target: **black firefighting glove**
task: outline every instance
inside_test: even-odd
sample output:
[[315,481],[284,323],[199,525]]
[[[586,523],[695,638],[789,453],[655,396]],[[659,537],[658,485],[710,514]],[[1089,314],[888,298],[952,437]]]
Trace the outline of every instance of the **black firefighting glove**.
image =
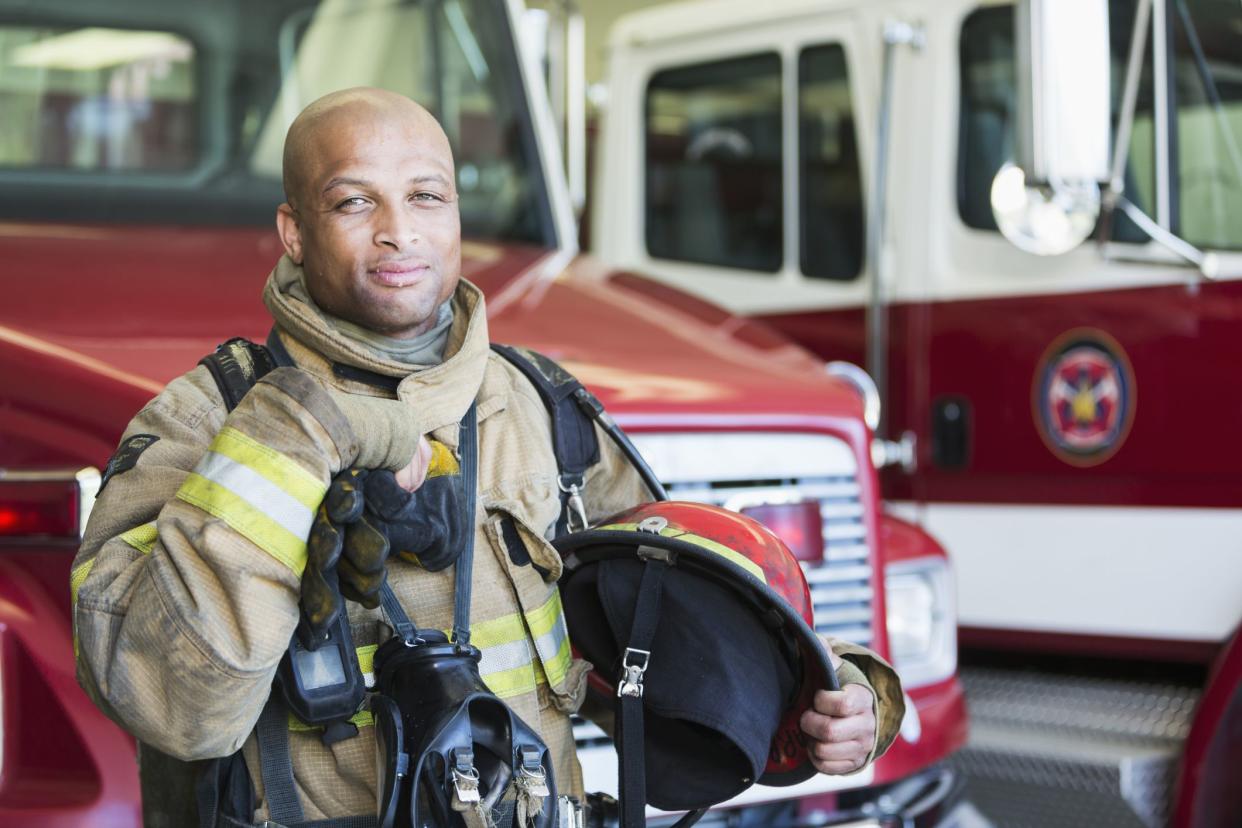
[[392,552],[431,571],[444,569],[458,559],[467,540],[464,487],[458,461],[444,445],[432,440],[432,458],[422,487],[411,493],[400,487],[392,471],[349,468],[334,478],[318,512],[308,540],[308,561],[302,580],[301,608],[312,635],[325,632],[338,618],[342,596],[370,608],[377,608],[386,578],[386,562]]
[[[358,469],[349,469],[334,478],[319,508],[307,542],[308,561],[302,577],[300,606],[312,640],[321,638],[336,620],[342,608],[341,595],[354,591],[350,581],[355,579],[356,565],[350,562],[347,583],[340,582],[341,568],[347,564],[342,557],[345,527],[361,519],[365,506],[362,487],[367,471]],[[382,585],[383,561],[379,565]]]
[[424,482],[415,492],[408,492],[398,484],[392,472],[382,470],[369,473],[364,485],[366,506],[363,516],[346,531],[345,557],[351,557],[351,548],[368,549],[385,547],[391,552],[430,571],[439,571],[453,564],[462,552],[467,538],[464,482],[457,459],[443,443],[431,441],[432,455]]

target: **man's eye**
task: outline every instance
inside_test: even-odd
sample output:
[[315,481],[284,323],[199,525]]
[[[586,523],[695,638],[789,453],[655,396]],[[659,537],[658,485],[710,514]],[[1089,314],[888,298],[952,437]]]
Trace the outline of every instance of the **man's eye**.
[[351,197],[341,201],[337,204],[335,209],[348,211],[360,208],[366,205],[366,200],[361,197]]
[[416,201],[444,201],[443,197],[436,193],[424,191],[413,194],[412,198]]

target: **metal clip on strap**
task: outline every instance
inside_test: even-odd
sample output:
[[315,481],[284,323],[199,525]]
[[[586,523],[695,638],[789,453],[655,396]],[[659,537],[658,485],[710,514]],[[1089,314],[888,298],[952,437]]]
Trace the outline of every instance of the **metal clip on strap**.
[[650,658],[650,650],[659,618],[663,578],[670,566],[666,561],[652,558],[646,560],[639,586],[628,644],[622,662],[622,673],[618,683],[617,700],[615,704],[618,736],[619,783],[622,828],[643,828],[645,824],[646,789],[645,784],[645,746],[643,696],[643,681]]
[[650,656],[651,651],[627,647],[622,663],[622,669],[617,691],[617,697],[636,697],[641,698],[643,694],[643,679]]
[[454,797],[453,806],[454,810],[462,811],[475,806],[480,802],[479,774],[474,765],[473,751],[468,748],[459,748],[452,752],[453,764],[451,771],[454,789]]
[[585,531],[588,527],[588,522],[586,510],[582,494],[585,479],[584,475],[574,475],[564,474],[558,477],[558,487],[565,496],[565,520],[569,532]]

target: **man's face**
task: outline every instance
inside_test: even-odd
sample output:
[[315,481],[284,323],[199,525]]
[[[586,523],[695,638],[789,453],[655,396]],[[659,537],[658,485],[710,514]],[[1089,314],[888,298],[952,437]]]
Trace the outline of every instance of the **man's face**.
[[357,106],[317,123],[306,149],[296,193],[290,193],[292,205],[282,205],[277,221],[291,258],[303,266],[311,298],[325,311],[388,337],[405,338],[416,336],[433,326],[437,308],[452,295],[460,276],[460,222],[451,153],[443,134],[430,117],[418,118]]

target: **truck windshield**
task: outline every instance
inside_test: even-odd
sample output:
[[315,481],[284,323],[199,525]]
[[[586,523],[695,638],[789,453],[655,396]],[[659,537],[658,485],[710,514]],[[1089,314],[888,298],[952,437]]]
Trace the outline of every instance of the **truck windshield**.
[[464,233],[487,239],[551,243],[551,221],[507,15],[496,0],[282,0],[258,3],[145,0],[106,5],[86,0],[51,0],[37,4],[0,0],[0,183],[9,196],[0,200],[0,218],[271,225],[274,208],[282,199],[280,168],[283,138],[292,119],[306,104],[329,91],[361,85],[379,86],[403,93],[427,106],[443,123],[455,153]]

